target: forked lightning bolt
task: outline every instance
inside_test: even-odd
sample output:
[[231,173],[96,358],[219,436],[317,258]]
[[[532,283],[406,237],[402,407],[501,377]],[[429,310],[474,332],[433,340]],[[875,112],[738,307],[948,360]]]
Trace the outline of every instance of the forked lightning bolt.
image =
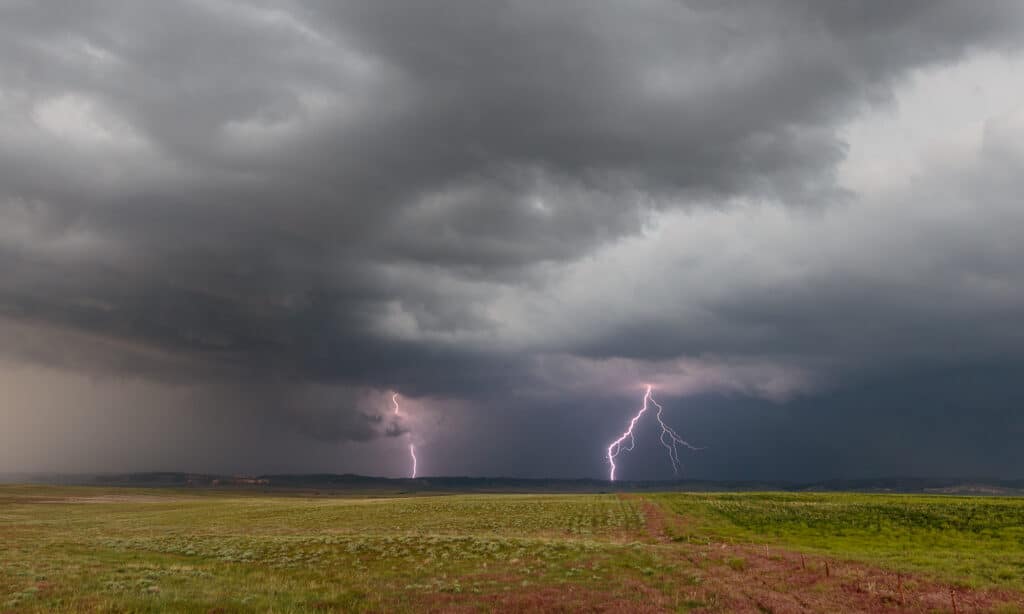
[[[610,481],[614,481],[615,477],[616,465],[613,459],[623,450],[633,450],[635,443],[635,439],[633,434],[633,430],[642,415],[647,411],[651,393],[651,387],[648,386],[643,399],[643,405],[636,415],[632,418],[626,431],[617,439],[608,446],[607,453],[607,457],[610,464]],[[629,443],[628,447],[623,445],[628,437]]]
[[[412,465],[411,478],[417,478],[417,458],[415,452],[415,446],[411,441],[409,444],[409,449]],[[398,400],[399,396],[398,393],[393,393],[392,402],[394,406],[394,414],[398,417],[400,408]]]
[[703,449],[694,446],[684,440],[670,427],[663,421],[662,416],[663,408],[650,395],[650,386],[648,386],[647,395],[650,401],[657,407],[656,418],[662,430],[660,436],[660,440],[663,446],[667,449],[674,472],[677,476],[682,467],[681,462],[679,458],[677,445],[682,445],[687,448],[694,451]]
[[[674,472],[678,474],[681,467],[677,446],[682,445],[692,450],[702,449],[693,446],[684,440],[670,427],[662,420],[663,407],[652,398],[652,387],[648,385],[644,394],[642,407],[630,421],[627,430],[609,445],[607,449],[607,456],[610,466],[610,481],[615,481],[616,464],[614,460],[621,451],[631,451],[635,445],[634,429],[643,414],[647,412],[650,403],[657,407],[656,418],[662,430],[660,437],[661,444],[667,449]],[[628,441],[628,445],[624,442]]]

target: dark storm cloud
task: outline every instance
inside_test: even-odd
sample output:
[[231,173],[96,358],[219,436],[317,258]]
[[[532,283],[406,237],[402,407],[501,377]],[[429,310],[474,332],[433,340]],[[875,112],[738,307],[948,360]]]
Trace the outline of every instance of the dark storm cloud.
[[[634,237],[662,214],[755,201],[824,209],[852,200],[835,175],[847,148],[836,127],[871,106],[889,104],[892,85],[914,70],[956,60],[975,50],[1011,48],[1020,42],[1024,13],[1017,2],[517,2],[196,2],[142,5],[132,2],[6,3],[0,25],[0,306],[9,357],[68,368],[181,383],[254,382],[232,401],[319,438],[363,440],[403,432],[353,398],[369,388],[487,401],[550,385],[537,375],[537,354],[654,361],[707,355],[731,363],[753,360],[809,372],[827,362],[829,375],[860,369],[879,347],[857,345],[866,333],[910,345],[937,334],[950,345],[967,336],[973,357],[1017,351],[1019,339],[999,338],[999,318],[979,337],[969,332],[986,309],[952,309],[903,337],[923,313],[908,300],[934,300],[947,275],[924,275],[915,286],[839,272],[832,282],[804,278],[770,287],[720,277],[722,293],[702,298],[703,316],[681,311],[690,289],[680,280],[642,311],[605,309],[589,321],[537,317],[497,296],[561,296],[556,267],[572,267],[596,252]],[[1006,266],[1017,254],[972,253],[972,242],[952,257],[954,272]],[[682,269],[716,253],[683,254]],[[998,316],[1016,302],[985,302]],[[345,388],[336,395],[309,391],[334,384]]]
[[[577,354],[599,359],[611,356],[666,360],[681,354],[743,357],[767,364],[788,365],[829,379],[943,368],[998,359],[1011,364],[1024,362],[1024,280],[1021,275],[1024,253],[1015,237],[1024,217],[1019,206],[1020,174],[1024,167],[1024,152],[1008,153],[1008,143],[1017,141],[1023,132],[991,123],[979,147],[956,166],[918,175],[910,186],[818,214],[782,214],[777,210],[754,207],[738,218],[696,216],[674,221],[652,252],[631,259],[632,253],[578,273],[577,286],[615,269],[647,272],[615,290],[626,297],[641,296],[647,307],[621,319],[604,318],[592,307],[608,300],[598,289],[574,298],[566,307],[594,325],[573,349]],[[710,252],[738,233],[749,240],[739,250],[753,255],[738,258]],[[671,279],[673,283],[659,284],[649,280]]]

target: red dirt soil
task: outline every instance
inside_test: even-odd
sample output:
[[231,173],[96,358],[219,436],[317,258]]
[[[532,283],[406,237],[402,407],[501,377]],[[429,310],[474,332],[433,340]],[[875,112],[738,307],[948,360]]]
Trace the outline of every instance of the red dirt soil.
[[[807,555],[772,547],[718,543],[705,545],[675,544],[678,554],[703,570],[701,586],[691,592],[691,599],[708,604],[694,610],[700,612],[722,611],[735,612],[947,612],[1024,611],[1024,594],[1006,590],[956,587],[914,574],[901,574],[864,564]],[[669,542],[668,526],[683,524],[686,520],[645,499],[642,503],[650,538],[662,543]]]
[[973,589],[956,587],[915,574],[898,574],[869,565],[814,556],[772,547],[718,543],[697,545],[672,541],[672,529],[684,526],[687,520],[641,497],[629,496],[640,501],[645,517],[645,533],[662,558],[688,570],[685,577],[658,576],[647,581],[625,577],[617,586],[600,589],[578,586],[539,586],[486,594],[429,594],[417,603],[417,612],[566,612],[642,613],[675,611],[756,613],[855,612],[1024,612],[1024,593],[995,589]]

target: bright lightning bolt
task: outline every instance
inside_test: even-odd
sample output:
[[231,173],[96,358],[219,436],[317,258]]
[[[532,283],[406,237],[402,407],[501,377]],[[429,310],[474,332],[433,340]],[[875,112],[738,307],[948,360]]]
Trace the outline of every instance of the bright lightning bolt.
[[[642,407],[630,422],[627,430],[617,439],[608,446],[607,453],[607,457],[610,464],[610,481],[614,481],[615,477],[616,465],[613,459],[623,450],[632,450],[635,444],[635,439],[632,431],[642,415],[647,411],[651,393],[651,387],[648,386],[643,399],[643,403]],[[627,448],[622,444],[628,438],[629,444]]]
[[698,450],[703,449],[694,446],[684,440],[670,427],[662,420],[663,407],[650,396],[650,386],[648,386],[647,392],[647,396],[652,403],[657,407],[656,418],[662,430],[660,437],[661,444],[667,449],[673,468],[674,473],[678,475],[682,465],[679,458],[677,445],[681,445],[691,450]]
[[[693,446],[684,440],[670,427],[662,420],[663,407],[652,398],[652,387],[648,385],[644,394],[642,406],[630,421],[627,430],[609,445],[607,449],[607,456],[610,466],[610,481],[615,481],[615,474],[617,467],[614,460],[621,451],[631,451],[635,445],[634,429],[643,414],[647,412],[650,403],[657,407],[656,418],[662,430],[660,440],[662,444],[668,451],[674,472],[678,474],[681,467],[677,446],[682,445],[692,450],[702,449]],[[628,441],[628,445],[624,442]]]
[[[417,458],[415,452],[415,446],[411,441],[409,444],[409,449],[412,465],[411,478],[415,479],[417,476]],[[394,393],[392,397],[392,402],[394,406],[394,414],[398,417],[400,408],[398,400],[399,396],[398,393]]]

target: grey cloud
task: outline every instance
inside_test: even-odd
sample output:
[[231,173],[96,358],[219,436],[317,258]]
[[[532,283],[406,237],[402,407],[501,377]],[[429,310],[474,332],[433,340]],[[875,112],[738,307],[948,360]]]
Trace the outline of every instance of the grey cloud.
[[[338,298],[333,310],[343,319],[402,293],[361,276],[367,263],[395,261],[430,263],[469,275],[546,260],[564,260],[640,226],[644,209],[699,198],[757,195],[819,200],[837,192],[829,175],[843,148],[831,127],[907,69],[952,58],[971,45],[1007,45],[1021,16],[1013,3],[975,12],[955,3],[902,6],[890,15],[868,5],[856,10],[787,3],[751,7],[647,2],[630,9],[591,3],[502,4],[492,7],[462,1],[428,8],[400,3],[352,2],[326,5],[200,3],[147,9],[103,3],[63,11],[15,4],[6,20],[4,86],[29,106],[67,94],[96,101],[147,144],[143,153],[110,153],[125,169],[104,169],[105,154],[70,149],[44,136],[33,151],[6,150],[4,183],[7,202],[29,202],[69,228],[82,228],[129,253],[136,271],[170,294],[177,294],[215,328],[258,303],[295,304],[304,292]],[[137,286],[137,276],[111,270],[109,283]],[[258,319],[261,330],[278,327],[271,317]],[[203,309],[199,295],[222,302]]]
[[[998,335],[1015,299],[936,308],[944,283],[979,276],[1014,286],[1015,249],[979,249],[975,236],[999,231],[988,226],[946,236],[951,261],[908,284],[858,278],[871,267],[761,285],[712,262],[717,284],[689,277],[696,289],[638,291],[648,304],[638,312],[598,295],[589,307],[564,296],[561,276],[681,210],[735,209],[747,202],[783,203],[805,211],[858,204],[835,176],[847,149],[837,127],[867,108],[891,103],[891,87],[916,69],[951,62],[977,50],[1017,48],[1024,18],[1020,3],[902,2],[633,2],[311,2],[195,2],[141,6],[131,2],[7,3],[0,24],[0,311],[9,357],[89,372],[127,374],[180,385],[259,381],[264,404],[307,436],[360,441],[404,431],[347,401],[299,402],[310,386],[388,389],[490,402],[548,385],[535,373],[536,356],[558,354],[650,360],[705,356],[809,367],[825,359],[856,370],[877,347],[860,342],[876,327],[905,346],[931,335],[977,354],[1017,353],[1017,340]],[[988,170],[1014,163],[1014,145],[991,127]],[[680,279],[717,254],[682,253]],[[644,273],[598,270],[589,284],[621,288],[614,276]],[[997,178],[974,174],[957,186],[990,186]],[[551,299],[572,312],[548,319]],[[1014,186],[971,198],[1009,198]],[[539,297],[537,311],[507,298]]]
[[[596,265],[587,263],[574,269],[555,291],[559,307],[536,322],[541,329],[574,329],[570,351],[594,359],[617,357],[651,360],[688,356],[720,361],[743,359],[791,367],[817,374],[822,382],[982,363],[997,357],[1012,364],[1024,360],[1024,347],[1021,343],[1024,251],[1013,236],[1023,221],[1018,201],[1024,157],[1002,154],[996,163],[990,158],[996,136],[990,135],[957,169],[945,168],[917,178],[908,188],[890,190],[823,213],[784,215],[771,208],[751,208],[742,216],[725,218],[711,214],[672,220],[651,249],[640,253],[624,250]],[[751,241],[724,254],[713,251],[737,233]],[[507,309],[512,321],[524,317],[521,305]],[[640,270],[646,274],[634,278],[625,273]],[[601,285],[599,279],[617,281]]]

